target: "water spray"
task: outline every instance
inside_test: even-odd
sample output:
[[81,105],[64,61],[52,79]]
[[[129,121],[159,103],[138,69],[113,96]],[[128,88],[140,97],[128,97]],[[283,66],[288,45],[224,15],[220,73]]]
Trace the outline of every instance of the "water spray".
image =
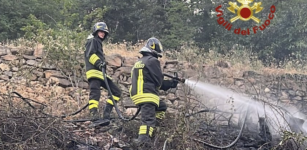
[[[249,118],[247,122],[252,123],[254,128],[258,124],[259,118],[265,118],[269,129],[272,134],[273,138],[280,137],[282,134],[280,129],[288,131],[292,131],[307,133],[306,123],[304,115],[295,107],[285,106],[280,105],[273,102],[258,100],[235,92],[229,89],[225,88],[215,85],[198,81],[189,80],[184,83],[195,90],[192,90],[201,96],[199,100],[202,99],[207,107],[216,107],[220,110],[228,110],[232,107],[234,107],[236,113],[241,113],[237,111],[244,110],[249,106],[253,106],[246,109],[249,111],[248,116]],[[226,104],[229,98],[233,98],[232,105]],[[205,112],[208,110],[203,110],[201,111]],[[190,114],[190,116],[194,114]]]

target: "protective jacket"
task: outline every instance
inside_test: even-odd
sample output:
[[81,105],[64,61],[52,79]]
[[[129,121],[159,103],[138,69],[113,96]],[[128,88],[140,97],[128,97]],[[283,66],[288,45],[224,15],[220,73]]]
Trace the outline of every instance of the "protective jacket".
[[94,78],[96,78],[104,80],[104,79],[101,69],[100,71],[98,65],[104,62],[105,60],[105,59],[102,47],[102,41],[99,37],[95,36],[96,37],[90,36],[86,39],[88,39],[85,45],[86,49],[84,52],[85,63],[86,69],[86,75],[87,79]]
[[143,57],[138,60],[134,65],[132,69],[131,74],[132,83],[130,87],[130,96],[133,102],[137,105],[144,103],[151,103],[159,107],[159,89],[167,91],[171,86],[172,82],[168,80],[163,80],[164,77],[161,69],[159,60],[155,57],[149,53],[146,54],[143,54]]

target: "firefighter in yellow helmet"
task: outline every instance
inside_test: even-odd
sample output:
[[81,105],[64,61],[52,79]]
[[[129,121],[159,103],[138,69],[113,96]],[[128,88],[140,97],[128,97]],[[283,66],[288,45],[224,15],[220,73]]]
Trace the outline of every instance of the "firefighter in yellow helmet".
[[[121,90],[113,83],[111,78],[109,77],[105,79],[102,72],[102,68],[106,68],[107,63],[105,59],[103,50],[102,43],[107,37],[109,33],[108,28],[105,22],[98,22],[94,25],[92,34],[88,38],[85,46],[86,48],[84,55],[86,67],[86,78],[88,79],[90,91],[89,96],[89,106],[90,114],[92,121],[100,119],[100,114],[99,116],[98,109],[99,101],[101,94],[100,88],[101,86],[105,89],[107,89],[104,81],[107,80],[113,95],[113,98],[116,102],[119,101],[121,94]],[[113,108],[113,103],[111,99],[107,99],[103,114],[103,119],[107,122],[106,125],[110,124],[110,114]]]
[[130,87],[130,95],[133,102],[141,107],[141,120],[142,124],[139,128],[139,134],[138,139],[134,140],[134,143],[140,146],[144,144],[150,143],[153,132],[156,125],[156,119],[163,119],[165,112],[167,108],[166,104],[162,101],[160,101],[159,94],[159,90],[163,90],[165,91],[171,88],[176,88],[179,81],[171,80],[163,80],[164,77],[161,69],[160,62],[157,58],[162,57],[163,48],[161,42],[157,38],[151,37],[153,38],[149,38],[145,46],[139,51],[143,56],[135,63],[133,68],[131,72],[132,83]]

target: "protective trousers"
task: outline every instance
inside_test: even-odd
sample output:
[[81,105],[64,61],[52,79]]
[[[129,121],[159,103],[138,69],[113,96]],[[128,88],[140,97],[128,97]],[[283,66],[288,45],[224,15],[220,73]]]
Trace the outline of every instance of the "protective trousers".
[[162,101],[160,100],[158,109],[154,104],[148,103],[142,104],[141,107],[141,120],[142,124],[139,129],[139,135],[147,135],[150,137],[152,137],[154,129],[154,128],[156,125],[157,118],[158,119],[163,119],[165,115],[165,112],[167,108],[166,104]]
[[[90,93],[89,96],[89,107],[90,111],[92,108],[98,108],[100,96],[101,96],[101,91],[100,89],[101,85],[104,89],[108,90],[107,89],[105,82],[103,80],[94,78],[92,78],[90,79],[89,80]],[[119,101],[121,95],[121,91],[113,82],[110,78],[107,78],[107,81],[111,91],[113,95],[113,99],[116,101]],[[113,105],[113,103],[109,96],[108,100],[107,98],[107,103],[111,105]]]

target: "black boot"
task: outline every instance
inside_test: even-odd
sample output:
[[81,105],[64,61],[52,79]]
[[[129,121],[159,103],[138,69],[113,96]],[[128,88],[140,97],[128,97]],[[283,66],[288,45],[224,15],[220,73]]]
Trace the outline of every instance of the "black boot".
[[108,103],[107,103],[104,110],[102,119],[98,120],[97,123],[98,124],[101,126],[106,126],[110,124],[110,115],[113,108],[113,105],[112,105]]
[[107,103],[104,110],[103,115],[103,119],[107,119],[110,120],[110,115],[113,108],[113,105],[112,105],[108,103]]
[[88,126],[90,127],[94,127],[99,126],[103,127],[101,126],[108,126],[110,123],[110,114],[113,108],[113,105],[107,103],[103,113],[103,117],[100,119],[93,121],[94,122],[90,125]]
[[93,121],[100,119],[99,112],[98,114],[98,109],[97,108],[93,108],[91,109],[90,110],[90,119]]

